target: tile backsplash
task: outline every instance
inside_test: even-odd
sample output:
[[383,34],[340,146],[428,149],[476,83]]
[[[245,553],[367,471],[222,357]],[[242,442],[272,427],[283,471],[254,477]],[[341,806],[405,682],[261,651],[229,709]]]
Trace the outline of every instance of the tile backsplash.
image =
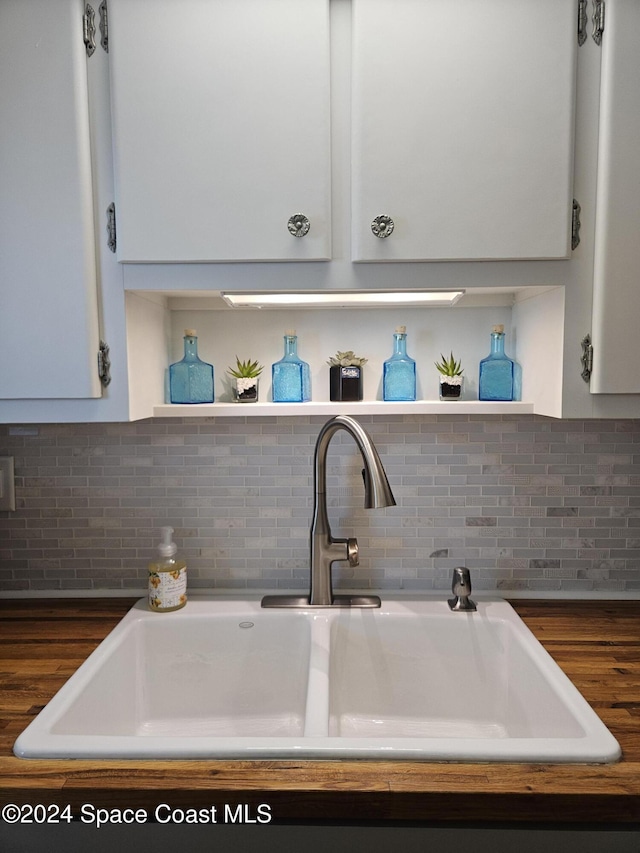
[[[377,445],[398,505],[384,510],[363,510],[362,460],[350,436],[340,431],[331,442],[328,460],[328,505],[334,535],[358,537],[362,564],[355,568],[334,566],[334,588],[425,591],[449,589],[452,567],[465,564],[472,570],[473,588],[511,594],[556,594],[637,595],[640,591],[640,420],[553,420],[535,416],[408,415],[359,417]],[[17,512],[0,512],[0,592],[28,591],[129,591],[136,594],[146,587],[146,562],[154,555],[161,525],[173,526],[180,553],[188,560],[190,589],[257,590],[308,589],[308,538],[313,499],[312,449],[325,417],[157,419],[132,423],[0,426],[0,454],[15,456]]]

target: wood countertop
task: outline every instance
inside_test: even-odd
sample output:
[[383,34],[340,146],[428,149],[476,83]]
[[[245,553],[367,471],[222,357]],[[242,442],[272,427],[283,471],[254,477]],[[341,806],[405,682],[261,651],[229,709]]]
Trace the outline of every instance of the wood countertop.
[[538,822],[573,824],[640,824],[640,601],[514,601],[512,605],[603,720],[623,748],[622,760],[612,765],[489,764],[372,761],[118,760],[25,760],[14,757],[11,750],[17,736],[130,608],[133,599],[0,600],[0,803],[70,805],[75,809],[88,802],[96,807],[153,809],[165,802],[173,808],[243,806],[256,813],[259,804],[268,804],[272,821],[355,822],[413,821],[464,824]]

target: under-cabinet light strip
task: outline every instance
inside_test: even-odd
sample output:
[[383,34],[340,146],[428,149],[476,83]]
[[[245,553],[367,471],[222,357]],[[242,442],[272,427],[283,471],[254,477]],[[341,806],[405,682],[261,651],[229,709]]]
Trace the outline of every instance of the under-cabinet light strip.
[[251,307],[255,308],[284,307],[373,307],[386,304],[397,305],[409,305],[452,306],[463,296],[464,290],[455,291],[364,291],[342,292],[335,291],[281,292],[222,292],[221,297],[232,307]]

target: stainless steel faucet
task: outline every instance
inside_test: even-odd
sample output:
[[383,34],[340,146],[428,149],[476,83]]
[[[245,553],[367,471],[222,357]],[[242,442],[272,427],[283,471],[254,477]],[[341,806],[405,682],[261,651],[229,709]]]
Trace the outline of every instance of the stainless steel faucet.
[[359,595],[344,595],[334,596],[332,588],[331,566],[335,561],[347,561],[354,567],[359,563],[358,545],[356,539],[333,538],[327,512],[326,487],[326,462],[328,449],[332,436],[342,428],[353,437],[361,453],[364,464],[365,508],[393,507],[396,503],[377,451],[369,435],[356,420],[348,416],[338,415],[327,421],[320,431],[316,444],[314,456],[314,504],[313,519],[310,532],[310,596],[266,596],[262,601],[262,607],[380,607],[379,596]]

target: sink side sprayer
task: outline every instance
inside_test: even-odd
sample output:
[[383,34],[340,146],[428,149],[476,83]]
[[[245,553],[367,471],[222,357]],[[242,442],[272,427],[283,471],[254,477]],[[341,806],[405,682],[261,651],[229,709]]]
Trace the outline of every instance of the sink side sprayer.
[[326,422],[319,433],[314,452],[314,508],[310,536],[310,596],[286,595],[265,596],[262,601],[262,607],[380,607],[381,602],[379,596],[359,595],[342,595],[334,596],[332,588],[331,567],[334,561],[347,561],[354,567],[359,564],[358,547],[356,538],[342,539],[332,537],[327,511],[326,488],[326,463],[328,448],[332,437],[340,429],[346,430],[354,439],[361,453],[364,462],[365,508],[379,508],[392,506],[396,504],[381,461],[372,440],[364,428],[353,417],[338,415]]
[[458,567],[453,570],[452,585],[452,589],[453,597],[447,600],[451,610],[455,612],[475,612],[477,608],[475,603],[470,597],[472,589],[470,574],[469,570],[465,567]]

